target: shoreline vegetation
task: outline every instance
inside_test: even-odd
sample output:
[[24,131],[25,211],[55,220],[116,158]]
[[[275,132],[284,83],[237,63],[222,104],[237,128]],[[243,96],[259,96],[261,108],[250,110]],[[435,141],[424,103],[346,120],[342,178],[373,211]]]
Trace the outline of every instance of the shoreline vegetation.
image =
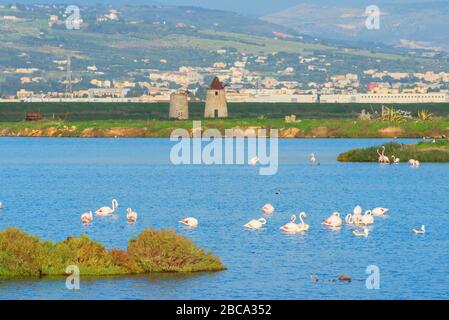
[[48,241],[43,241],[16,228],[8,228],[0,232],[0,278],[10,278],[60,276],[66,275],[66,267],[71,266],[77,266],[82,276],[134,275],[156,273],[183,273],[206,272],[218,272],[226,269],[225,265],[213,254],[196,246],[192,241],[171,230],[157,230],[146,229],[135,238],[129,241],[127,251],[115,249],[108,250],[102,245],[90,239],[84,235],[77,238],[70,237],[63,241],[56,243]]
[[[168,119],[169,103],[138,104],[134,103],[62,103],[0,103],[0,136],[23,137],[72,137],[95,138],[168,138],[175,129],[185,129],[192,133],[192,121],[201,120],[202,130],[218,129],[223,136],[226,129],[245,129],[278,129],[280,138],[441,138],[449,136],[449,103],[431,104],[406,104],[388,107],[378,104],[367,105],[363,104],[305,103],[228,103],[229,119],[204,119],[204,102],[189,102],[190,120],[172,121]],[[24,121],[28,112],[38,113],[43,117],[40,121]],[[411,117],[404,117],[407,112]]]
[[[248,118],[244,119],[201,119],[202,130],[211,129],[218,129],[223,135],[226,129],[242,130],[251,129],[257,130],[264,129],[279,129],[279,138],[421,138],[425,137],[432,138],[444,138],[449,137],[449,118],[435,118],[425,121],[412,119],[399,122],[393,122],[377,120],[339,119],[300,119],[295,122],[287,122],[283,119]],[[46,120],[31,122],[0,122],[0,136],[9,137],[71,137],[94,138],[168,138],[174,130],[179,128],[188,130],[192,133],[192,120],[177,121],[159,120],[110,120],[66,121]]]
[[[67,102],[54,102],[50,103],[36,102],[17,103],[2,102],[0,106],[0,122],[19,122],[24,120],[26,112],[39,112],[44,119],[54,119],[75,122],[97,120],[168,120],[169,112],[169,103],[106,103],[93,102],[89,103]],[[228,112],[231,118],[238,119],[256,119],[262,117],[266,119],[282,119],[286,116],[295,115],[300,119],[357,119],[363,110],[372,114],[376,112],[381,114],[383,104],[332,103],[230,103],[228,105]],[[429,104],[394,104],[386,106],[396,110],[400,109],[409,112],[416,117],[420,110],[426,109],[436,117],[449,117],[449,103],[431,103]],[[200,119],[204,117],[205,102],[189,102],[189,118],[194,119]]]
[[401,160],[399,161],[407,163],[411,159],[417,160],[423,162],[445,163],[449,162],[449,140],[436,140],[434,141],[423,141],[416,144],[402,144],[394,142],[388,143],[381,146],[351,150],[343,153],[338,156],[337,160],[341,162],[378,162],[379,155],[376,150],[380,150],[384,145],[385,149],[385,155],[391,159],[392,155]]

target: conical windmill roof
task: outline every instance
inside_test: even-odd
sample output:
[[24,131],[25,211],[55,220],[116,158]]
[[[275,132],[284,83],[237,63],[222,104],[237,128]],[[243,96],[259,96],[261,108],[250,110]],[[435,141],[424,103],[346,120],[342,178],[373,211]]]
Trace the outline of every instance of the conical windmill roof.
[[218,77],[215,77],[212,82],[210,86],[210,89],[215,90],[223,90],[224,88],[224,86],[222,82],[221,83]]

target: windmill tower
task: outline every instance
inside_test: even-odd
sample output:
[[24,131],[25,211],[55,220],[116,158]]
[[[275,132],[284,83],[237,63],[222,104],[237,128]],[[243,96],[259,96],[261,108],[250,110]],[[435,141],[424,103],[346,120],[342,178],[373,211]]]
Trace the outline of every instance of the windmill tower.
[[179,91],[171,94],[170,97],[169,118],[172,119],[183,120],[187,120],[189,117],[188,100],[188,96],[189,92],[187,91]]
[[205,118],[224,118],[228,117],[228,113],[226,96],[225,87],[216,76],[207,91],[204,115]]
[[66,75],[66,79],[65,84],[66,84],[65,93],[66,97],[71,96],[73,92],[72,83],[72,79],[71,62],[71,58],[69,55],[67,59]]

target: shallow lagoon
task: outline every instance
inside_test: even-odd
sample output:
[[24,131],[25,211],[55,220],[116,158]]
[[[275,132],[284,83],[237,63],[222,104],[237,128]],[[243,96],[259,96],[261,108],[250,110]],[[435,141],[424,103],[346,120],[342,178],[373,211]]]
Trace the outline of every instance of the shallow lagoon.
[[[0,299],[36,298],[43,299],[315,299],[406,298],[445,299],[449,297],[449,215],[448,198],[449,164],[423,164],[420,169],[411,169],[405,164],[397,166],[339,163],[335,159],[339,153],[354,148],[381,144],[384,140],[342,139],[305,140],[279,140],[280,164],[278,174],[273,176],[259,176],[257,167],[243,166],[174,166],[169,162],[170,148],[175,144],[166,139],[70,139],[0,138],[0,199],[5,207],[0,213],[0,230],[12,225],[44,239],[56,241],[85,233],[109,247],[125,248],[128,240],[147,227],[158,228],[172,227],[220,256],[229,269],[221,273],[185,275],[155,275],[144,277],[81,278],[81,290],[77,292],[68,291],[62,278],[12,281],[0,280]],[[372,232],[367,239],[355,237],[346,226],[334,232],[323,228],[320,223],[335,210],[347,214],[358,203],[365,209],[383,205],[391,209],[389,217],[377,220]],[[118,218],[97,218],[91,226],[81,226],[80,213],[109,204],[113,197],[119,200]],[[284,235],[278,228],[288,221],[291,213],[306,210],[311,230],[303,235]],[[260,217],[260,208],[270,201],[277,209],[264,229],[256,232],[244,230],[242,225],[251,219]],[[381,290],[368,290],[365,285],[365,270],[370,264],[380,267]],[[176,221],[187,216],[196,216],[200,222],[199,229],[184,230]],[[127,225],[124,213],[129,206],[140,214],[137,225]],[[330,282],[341,273],[349,274],[355,280],[351,283]],[[415,236],[410,230],[425,223],[429,232],[424,236]],[[317,153],[321,166],[309,166],[306,159],[311,152]],[[310,274],[317,274],[320,279],[317,283],[311,281]]]

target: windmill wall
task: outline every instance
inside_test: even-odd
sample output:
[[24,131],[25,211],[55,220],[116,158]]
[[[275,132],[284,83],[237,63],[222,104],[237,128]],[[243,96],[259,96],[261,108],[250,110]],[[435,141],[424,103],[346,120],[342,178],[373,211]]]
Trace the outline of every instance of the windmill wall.
[[187,94],[177,92],[179,93],[171,93],[170,97],[169,118],[172,119],[183,120],[187,120],[189,117],[188,101]]

